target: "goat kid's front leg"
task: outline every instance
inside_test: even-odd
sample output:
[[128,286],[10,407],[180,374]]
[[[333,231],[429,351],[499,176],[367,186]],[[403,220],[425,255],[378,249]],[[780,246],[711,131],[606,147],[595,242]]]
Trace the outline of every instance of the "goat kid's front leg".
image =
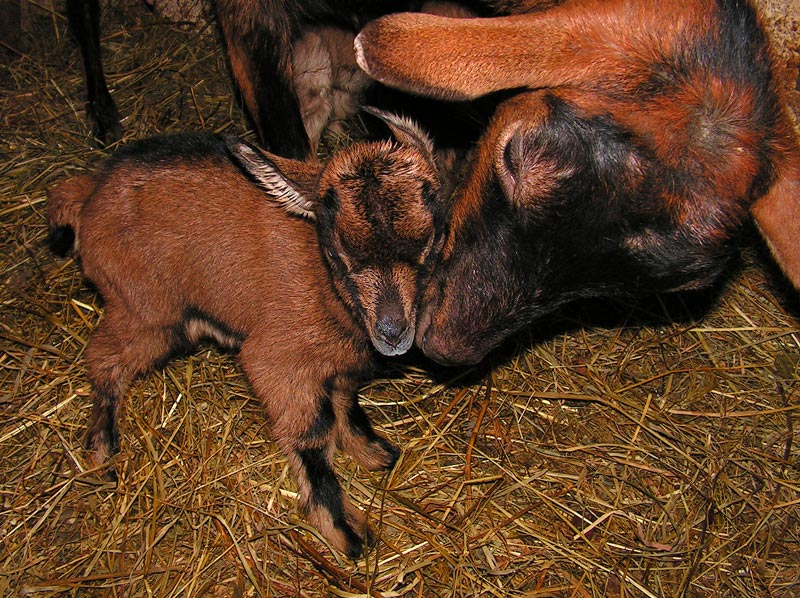
[[316,411],[312,423],[293,438],[283,438],[287,446],[290,466],[295,476],[300,493],[300,506],[313,526],[338,550],[355,559],[361,556],[365,541],[370,544],[372,539],[364,513],[352,504],[339,483],[333,465],[333,458],[336,447],[335,414],[329,397],[323,396],[316,399]]
[[285,453],[299,492],[299,505],[309,521],[335,549],[354,559],[362,555],[364,544],[372,541],[365,514],[351,503],[338,481],[332,460],[336,449],[336,414],[331,398],[324,385],[315,384],[313,373],[290,368],[282,373],[277,366],[281,359],[271,351],[274,342],[259,343],[250,336],[242,346],[239,359],[254,392],[261,400],[267,413],[274,439]]
[[356,381],[350,377],[343,377],[331,385],[331,396],[336,418],[336,429],[338,445],[360,465],[370,471],[389,470],[394,466],[400,456],[400,449],[385,438],[375,432],[368,416],[358,401]]

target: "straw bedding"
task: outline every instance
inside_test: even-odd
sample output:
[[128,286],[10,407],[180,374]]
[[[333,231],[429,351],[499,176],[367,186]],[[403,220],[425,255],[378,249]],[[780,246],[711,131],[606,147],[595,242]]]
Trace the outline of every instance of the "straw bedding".
[[[94,148],[85,114],[80,63],[57,3],[23,0],[23,34],[4,40],[0,87],[0,515],[0,596],[382,596],[387,597],[800,596],[800,341],[797,297],[783,282],[752,232],[747,230],[742,258],[723,285],[704,295],[656,298],[638,303],[596,302],[572,306],[508,344],[481,367],[465,370],[438,369],[415,354],[391,364],[360,395],[373,420],[404,452],[395,470],[383,476],[361,471],[344,457],[337,462],[349,495],[369,513],[381,542],[355,564],[330,551],[297,513],[294,486],[261,412],[232,358],[209,346],[136,382],[121,417],[120,483],[115,490],[92,470],[80,444],[91,403],[81,354],[103,308],[72,260],[56,260],[45,247],[45,188],[52,183],[96,164],[108,152]],[[201,129],[247,134],[247,124],[233,98],[224,56],[210,26],[165,23],[131,0],[108,6],[103,17],[105,63],[128,140],[166,131]],[[763,2],[787,76],[793,108],[798,109],[797,70],[800,29],[796,0]]]

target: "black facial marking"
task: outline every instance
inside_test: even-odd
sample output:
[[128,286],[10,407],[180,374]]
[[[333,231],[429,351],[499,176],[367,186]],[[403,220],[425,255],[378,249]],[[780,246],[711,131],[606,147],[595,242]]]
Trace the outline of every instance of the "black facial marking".
[[339,208],[340,202],[339,198],[338,193],[335,188],[331,186],[326,191],[322,197],[322,205],[325,210],[330,213],[331,217]]
[[336,223],[336,215],[339,209],[340,201],[336,188],[330,187],[322,196],[316,216],[316,225],[320,247],[324,258],[329,264],[331,274],[336,278],[343,278],[347,272],[347,267],[341,258],[334,244],[333,233]]
[[[430,212],[432,216],[434,236],[434,244],[438,243],[439,239],[443,236],[447,228],[448,214],[445,206],[445,202],[440,201],[441,190],[433,185],[428,181],[423,181],[422,188],[422,195],[423,203]],[[431,256],[429,254],[427,259],[429,260]]]

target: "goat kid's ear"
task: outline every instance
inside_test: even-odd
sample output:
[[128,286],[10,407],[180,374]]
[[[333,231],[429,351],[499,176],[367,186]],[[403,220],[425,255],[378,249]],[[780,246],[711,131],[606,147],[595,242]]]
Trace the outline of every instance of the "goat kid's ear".
[[374,116],[384,122],[398,141],[403,144],[409,145],[416,148],[422,152],[425,157],[433,161],[434,151],[434,145],[431,138],[416,122],[409,118],[384,111],[378,109],[373,107],[363,107],[364,111]]
[[776,261],[796,289],[800,290],[800,151],[794,151],[790,157],[787,166],[779,170],[779,178],[769,190],[767,194],[756,200],[751,209],[751,213],[759,230],[767,243]]
[[225,140],[229,152],[238,164],[267,194],[290,214],[313,220],[315,219],[314,204],[308,197],[309,193],[298,184],[286,176],[279,167],[268,155],[242,140],[229,138]]

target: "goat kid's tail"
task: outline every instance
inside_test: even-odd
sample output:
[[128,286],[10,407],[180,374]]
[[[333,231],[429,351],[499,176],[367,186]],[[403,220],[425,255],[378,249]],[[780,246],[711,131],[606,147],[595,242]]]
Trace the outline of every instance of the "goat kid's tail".
[[48,240],[51,250],[58,255],[64,257],[72,248],[76,254],[78,250],[77,243],[80,215],[82,207],[95,188],[95,181],[93,177],[87,174],[81,174],[61,182],[52,187],[48,191]]

